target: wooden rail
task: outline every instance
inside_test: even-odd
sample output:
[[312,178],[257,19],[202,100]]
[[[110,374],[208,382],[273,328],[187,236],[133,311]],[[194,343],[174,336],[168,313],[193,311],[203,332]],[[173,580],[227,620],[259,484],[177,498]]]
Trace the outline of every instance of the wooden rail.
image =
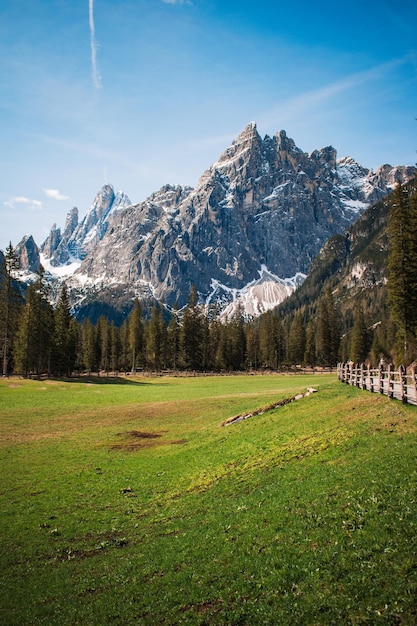
[[363,364],[356,364],[352,362],[346,363],[339,363],[337,367],[338,379],[344,383],[374,392],[386,395],[390,398],[394,398],[400,400],[405,403],[417,405],[417,381],[416,368],[413,366],[407,369],[403,366],[399,366],[397,370],[390,364],[386,366],[381,365],[379,368],[372,368]]

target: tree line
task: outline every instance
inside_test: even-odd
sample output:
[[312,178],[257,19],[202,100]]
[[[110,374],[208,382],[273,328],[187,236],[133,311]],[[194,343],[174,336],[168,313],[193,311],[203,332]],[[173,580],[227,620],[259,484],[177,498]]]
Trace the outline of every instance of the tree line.
[[230,319],[222,322],[216,305],[207,309],[198,304],[198,295],[195,286],[191,290],[188,304],[181,312],[174,308],[168,315],[165,307],[155,301],[149,318],[144,315],[140,301],[136,299],[129,315],[119,328],[103,314],[94,325],[88,318],[80,322],[72,315],[67,289],[63,286],[55,308],[50,303],[48,284],[42,267],[36,281],[28,286],[24,299],[13,277],[17,264],[15,253],[11,243],[5,252],[1,270],[0,300],[1,318],[1,349],[3,376],[13,373],[25,376],[47,374],[51,376],[70,376],[75,373],[120,372],[134,372],[142,370],[234,371],[284,368],[294,364],[302,364],[332,366],[336,364],[340,337],[337,330],[337,314],[330,292],[324,300],[313,331],[312,324],[306,327],[301,316],[296,316],[291,324],[287,324],[276,311],[269,311],[259,318],[251,321],[245,320],[242,310],[238,309]]
[[392,197],[389,222],[389,246],[387,297],[383,288],[378,322],[369,324],[362,300],[355,309],[352,320],[342,319],[339,303],[335,303],[331,289],[327,288],[313,310],[302,307],[284,316],[276,308],[255,319],[246,320],[240,307],[228,320],[222,320],[215,305],[207,309],[198,304],[198,294],[195,286],[190,291],[188,304],[182,311],[170,310],[155,301],[150,315],[145,314],[140,301],[136,299],[130,313],[120,327],[103,315],[94,324],[88,319],[78,322],[72,314],[67,291],[63,286],[55,307],[51,305],[48,285],[42,267],[35,282],[29,285],[24,296],[14,277],[17,267],[16,253],[11,243],[3,254],[0,269],[0,351],[3,374],[70,376],[74,373],[180,370],[201,371],[277,370],[296,365],[333,367],[339,361],[370,362],[375,366],[382,356],[407,364],[416,356],[417,298],[417,194],[408,193],[404,186],[398,185]]

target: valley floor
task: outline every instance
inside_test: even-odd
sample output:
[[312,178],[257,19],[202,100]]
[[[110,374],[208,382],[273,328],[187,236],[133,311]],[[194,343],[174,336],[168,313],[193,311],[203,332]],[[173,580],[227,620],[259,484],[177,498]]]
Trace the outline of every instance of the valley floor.
[[[20,379],[0,380],[0,471],[3,478],[0,494],[0,622],[8,625],[133,624],[263,625],[398,624],[412,626],[417,620],[417,409],[337,382],[335,374],[301,375],[178,377],[24,381]],[[309,385],[319,392],[227,427],[220,426],[228,418],[304,392]]]

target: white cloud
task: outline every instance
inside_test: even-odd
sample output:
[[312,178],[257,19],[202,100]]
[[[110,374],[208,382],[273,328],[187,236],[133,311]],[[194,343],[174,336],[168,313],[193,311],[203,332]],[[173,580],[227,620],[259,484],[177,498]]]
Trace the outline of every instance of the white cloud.
[[188,5],[192,4],[191,0],[162,0],[162,2],[166,4],[179,5],[188,4]]
[[4,205],[9,207],[17,211],[16,205],[23,205],[30,210],[34,211],[42,209],[42,202],[40,201],[23,196],[12,197],[9,201],[4,202]]
[[45,188],[41,191],[43,191],[47,197],[57,200],[62,201],[71,199],[70,198],[70,197],[61,193],[60,192],[59,190],[55,189],[49,189]]

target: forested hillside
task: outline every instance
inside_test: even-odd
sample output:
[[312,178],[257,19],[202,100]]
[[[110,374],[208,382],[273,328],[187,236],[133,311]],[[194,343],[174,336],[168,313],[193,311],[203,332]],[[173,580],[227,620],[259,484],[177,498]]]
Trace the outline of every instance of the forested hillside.
[[[397,187],[391,195],[367,209],[357,221],[342,235],[336,235],[328,240],[312,264],[305,282],[287,299],[278,308],[278,312],[288,326],[299,314],[307,326],[316,324],[321,304],[326,299],[326,294],[331,293],[338,315],[338,323],[341,334],[339,356],[341,360],[363,361],[369,357],[375,364],[383,354],[387,359],[412,360],[415,356],[415,340],[416,322],[414,314],[417,283],[417,273],[415,268],[417,233],[416,219],[417,180],[415,179],[406,185]],[[408,355],[404,354],[397,341],[397,335],[404,309],[411,325],[407,332],[410,336]],[[391,299],[387,296],[396,275],[397,289],[391,289]],[[401,301],[397,308],[398,297]]]

